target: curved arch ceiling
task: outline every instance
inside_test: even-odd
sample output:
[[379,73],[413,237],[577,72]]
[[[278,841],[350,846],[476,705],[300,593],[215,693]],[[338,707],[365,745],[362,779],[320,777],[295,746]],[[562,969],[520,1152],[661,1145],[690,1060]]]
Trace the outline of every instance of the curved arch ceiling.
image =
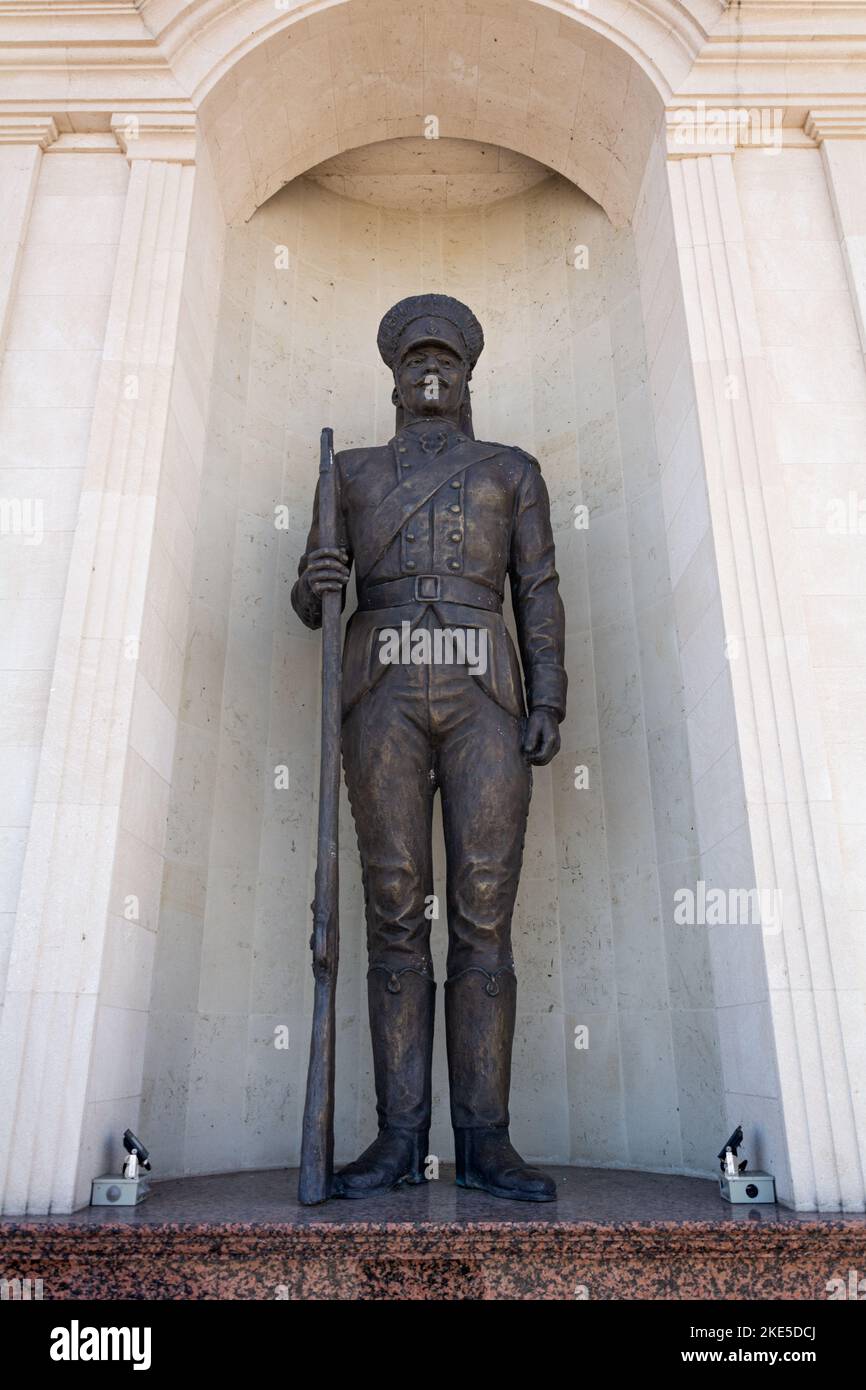
[[[139,11],[177,77],[197,106],[224,74],[251,49],[287,26],[309,18],[323,25],[343,22],[342,11],[375,8],[392,23],[395,10],[401,16],[403,0],[379,0],[375,6],[364,0],[139,0]],[[727,9],[727,0],[590,0],[467,0],[458,7],[467,17],[533,14],[565,26],[577,25],[606,37],[630,56],[647,72],[664,98],[668,97],[691,67],[712,28]]]
[[[662,114],[665,77],[659,64],[642,51],[642,63],[597,30],[604,4],[594,7],[597,14],[523,0],[474,3],[470,0],[440,0],[436,7],[404,9],[397,0],[351,0],[296,17],[286,10],[279,28],[273,28],[273,0],[269,0],[270,36],[237,41],[234,51],[247,48],[231,65],[219,55],[228,38],[209,28],[197,45],[207,44],[209,66],[199,79],[204,86],[221,69],[200,108],[203,132],[209,144],[229,221],[245,220],[276,190],[311,167],[348,150],[397,137],[418,137],[435,127],[439,135],[503,146],[552,168],[574,182],[603,206],[616,226],[628,220],[633,209],[651,143]],[[655,4],[606,5],[634,30],[627,44],[635,50],[642,22],[656,40],[661,10],[678,22],[667,27],[665,44],[655,44],[655,59],[664,58],[670,71],[691,61],[687,43],[689,7],[655,0]],[[249,26],[257,2],[235,6],[235,24]],[[173,66],[182,65],[191,40],[178,32]],[[220,7],[224,0],[204,0],[191,8],[200,14]]]

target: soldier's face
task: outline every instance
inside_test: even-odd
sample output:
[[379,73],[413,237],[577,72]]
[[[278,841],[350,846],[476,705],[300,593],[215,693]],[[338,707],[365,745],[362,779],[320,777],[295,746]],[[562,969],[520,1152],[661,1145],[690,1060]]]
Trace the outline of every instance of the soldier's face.
[[462,402],[467,373],[465,361],[444,345],[426,344],[411,349],[404,355],[395,374],[395,378],[398,394],[405,409],[412,415],[456,415]]

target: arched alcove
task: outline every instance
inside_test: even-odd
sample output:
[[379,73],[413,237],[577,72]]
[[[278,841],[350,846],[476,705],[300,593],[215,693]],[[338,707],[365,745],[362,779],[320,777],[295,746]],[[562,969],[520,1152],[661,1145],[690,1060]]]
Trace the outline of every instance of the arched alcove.
[[[516,1140],[527,1154],[551,1160],[710,1172],[717,1132],[726,1125],[726,1077],[718,1010],[741,1005],[740,1025],[760,1030],[765,989],[760,929],[739,931],[736,946],[674,921],[673,892],[698,881],[752,882],[746,832],[716,856],[701,843],[691,786],[711,762],[713,735],[732,721],[729,678],[714,643],[721,619],[661,138],[663,103],[643,64],[587,26],[537,5],[438,8],[435,26],[358,2],[287,24],[230,65],[203,100],[192,249],[179,360],[182,389],[197,399],[206,429],[193,588],[145,1071],[144,1122],[161,1151],[164,1174],[277,1165],[297,1159],[311,996],[307,946],[314,851],[318,643],[293,616],[287,599],[308,525],[319,427],[332,423],[340,448],[390,437],[390,383],[373,347],[379,316],[401,295],[437,288],[468,300],[483,321],[489,344],[475,377],[476,434],[525,446],[539,457],[551,492],[568,625],[570,705],[560,758],[536,780],[515,933],[520,995],[512,1110]],[[337,1146],[347,1158],[371,1132],[373,1111],[363,990],[362,903],[351,819],[342,816],[342,959],[339,1001]],[[770,1047],[751,1115],[765,1162],[785,1166]],[[441,1028],[437,1040],[434,1152],[450,1154]],[[431,198],[430,185],[474,164],[457,209]],[[709,699],[705,744],[689,743],[685,714]],[[419,169],[401,194],[393,187],[410,145]],[[732,809],[738,806],[739,766],[728,769]],[[288,508],[288,529],[274,527],[274,507]],[[421,142],[431,115],[440,139]],[[494,158],[499,184],[481,169]],[[525,184],[501,187],[509,171]]]
[[[849,766],[857,751],[864,654],[854,639],[864,596],[850,536],[823,524],[861,467],[852,441],[863,410],[863,299],[856,255],[863,110],[851,39],[789,6],[770,44],[758,8],[711,0],[446,0],[429,13],[388,0],[139,0],[115,6],[14,7],[2,142],[9,192],[2,397],[14,472],[48,505],[45,549],[13,537],[11,684],[28,690],[7,772],[8,895],[4,929],[2,1204],[7,1213],[69,1211],[87,1201],[92,1175],[118,1168],[118,1134],[142,1121],[161,1175],[295,1158],[311,987],[305,945],[311,884],[317,642],[294,629],[285,596],[310,503],[317,429],[327,417],[344,443],[389,431],[388,382],[371,346],[376,317],[396,294],[430,285],[465,293],[486,320],[490,345],[476,382],[478,428],[535,450],[551,484],[568,617],[572,696],[561,759],[538,783],[519,920],[522,1015],[514,1116],[527,1153],[707,1172],[723,1130],[743,1122],[751,1161],[773,1170],[781,1199],[805,1210],[863,1207],[861,891],[857,871],[864,812]],[[369,1110],[351,828],[346,825],[339,1150],[352,1151]],[[288,803],[271,792],[277,756],[298,759]],[[267,532],[274,499],[288,511],[289,529]],[[276,1056],[269,1025],[289,1025],[289,1048]],[[700,915],[721,888],[723,926]],[[694,927],[672,913],[693,888]],[[588,506],[589,530],[574,529],[574,505]]]
[[439,136],[491,142],[541,162],[578,185],[605,209],[615,226],[631,218],[661,109],[659,90],[638,61],[585,23],[526,0],[475,6],[449,0],[432,13],[359,0],[302,17],[245,52],[205,96],[199,111],[228,221],[244,221],[281,186],[328,158],[379,141],[436,130]]

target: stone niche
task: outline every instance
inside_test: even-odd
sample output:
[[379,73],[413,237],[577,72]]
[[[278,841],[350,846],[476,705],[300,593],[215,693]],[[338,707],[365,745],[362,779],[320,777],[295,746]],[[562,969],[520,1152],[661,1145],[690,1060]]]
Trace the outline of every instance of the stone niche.
[[[569,702],[561,755],[536,773],[514,936],[519,985],[512,1105],[514,1141],[534,1160],[710,1173],[727,1123],[718,1009],[731,971],[705,928],[675,924],[674,891],[714,872],[711,856],[700,866],[693,786],[718,749],[687,738],[687,715],[712,687],[722,725],[731,695],[724,668],[682,674],[681,649],[714,616],[712,541],[698,554],[693,481],[702,467],[670,218],[657,143],[635,219],[618,228],[578,186],[523,155],[469,140],[396,139],[349,150],[290,182],[226,236],[182,703],[173,779],[141,1121],[164,1175],[284,1165],[298,1160],[312,990],[308,946],[315,849],[320,645],[290,610],[289,595],[310,518],[320,427],[332,424],[338,448],[388,440],[394,428],[390,378],[374,348],[380,314],[402,295],[440,289],[470,303],[488,339],[472,385],[476,437],[521,445],[539,458],[550,490],[567,623]],[[345,801],[341,821],[341,938],[336,1128],[338,1159],[353,1156],[375,1133],[375,1116],[367,1022],[362,891],[352,822]],[[452,1155],[442,1013],[435,1052],[433,1153]],[[750,956],[748,1004],[765,1008],[760,929],[740,932],[737,950]],[[725,873],[748,883],[749,845],[732,817]],[[432,931],[441,1010],[446,928],[441,918]],[[444,862],[437,827],[436,890],[444,907]],[[763,1100],[764,1132],[773,1131],[773,1100]],[[763,1091],[773,1096],[771,1047]],[[772,1135],[765,1156],[784,1155]]]

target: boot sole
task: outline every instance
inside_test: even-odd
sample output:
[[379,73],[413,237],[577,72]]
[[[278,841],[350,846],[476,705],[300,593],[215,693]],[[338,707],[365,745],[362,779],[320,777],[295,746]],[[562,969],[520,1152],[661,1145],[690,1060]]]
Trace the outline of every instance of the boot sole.
[[331,1195],[335,1197],[341,1197],[352,1200],[384,1195],[393,1192],[403,1185],[419,1185],[427,1181],[423,1175],[417,1176],[405,1175],[390,1184],[364,1190],[345,1189],[336,1181]]
[[496,1197],[508,1200],[541,1203],[553,1202],[557,1200],[556,1194],[551,1195],[541,1194],[518,1194],[511,1190],[500,1188],[493,1185],[476,1182],[471,1182],[461,1177],[456,1177],[456,1184],[467,1189],[480,1190]]

